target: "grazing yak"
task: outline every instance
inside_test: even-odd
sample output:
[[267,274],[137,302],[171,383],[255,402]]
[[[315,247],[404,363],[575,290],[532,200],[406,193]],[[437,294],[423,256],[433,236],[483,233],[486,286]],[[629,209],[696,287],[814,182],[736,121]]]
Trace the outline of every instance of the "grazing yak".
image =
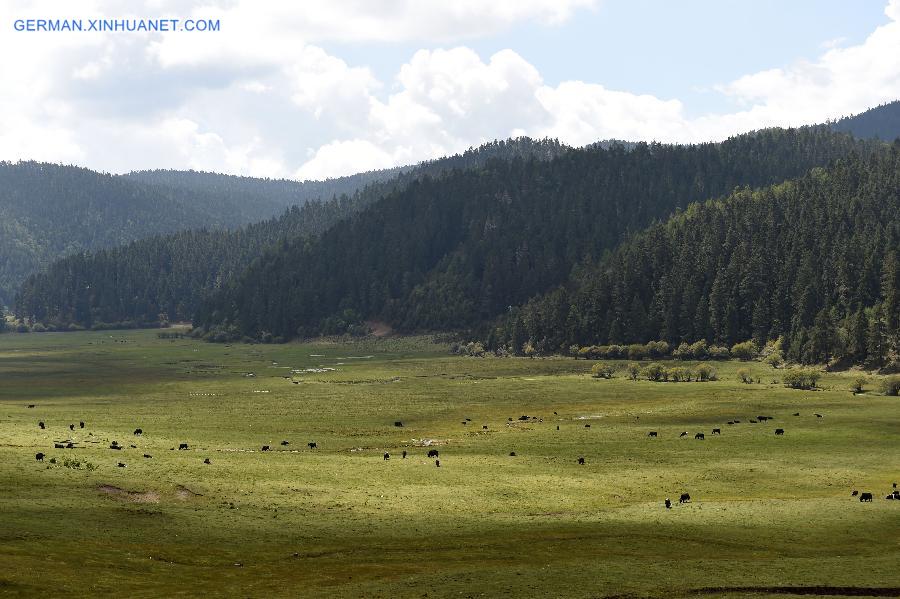
[[307,444],[310,449],[316,449],[317,447],[317,443],[315,442],[310,442]]
[[721,429],[719,428],[713,428],[712,430],[712,434],[721,434]]
[[580,465],[584,465],[585,463],[585,458],[583,457],[579,457],[577,461],[578,464]]
[[72,449],[74,448],[74,444],[73,442],[69,442],[66,444],[66,448],[68,449]]
[[204,464],[209,465],[211,464],[211,462],[209,458],[205,458],[203,462]]
[[41,452],[37,452],[35,456],[35,459],[40,462],[43,462],[45,455],[45,454]]
[[64,445],[60,443],[54,443],[54,448],[59,449],[65,448],[64,447]]
[[664,503],[666,508],[667,509],[671,509],[672,504],[669,498],[666,498]]
[[405,459],[407,456],[407,452],[408,451],[404,450],[402,452],[402,459]]
[[178,449],[179,450],[188,450],[188,444],[186,443],[180,443]]
[[679,436],[680,438],[685,437],[689,434],[688,433],[687,431],[683,431]]
[[117,465],[117,467],[124,468],[126,467],[126,464],[121,462],[118,462]]
[[143,454],[143,457],[146,458],[152,458],[152,455],[148,454]]
[[436,467],[440,467],[440,460],[436,460],[435,463]]
[[403,425],[402,421],[395,421],[394,424],[395,427],[403,427]]
[[858,491],[857,490],[853,490],[851,494],[851,496],[855,497],[856,496],[858,495]]
[[390,458],[390,454],[386,452],[383,455],[383,459],[384,461],[388,461]]
[[586,424],[585,423],[584,428],[591,428],[591,425],[590,424]]
[[79,422],[79,427],[82,429],[86,428],[85,427],[85,423],[82,421]]
[[516,457],[517,455],[515,451],[513,451],[509,453],[510,458],[511,457]]
[[69,425],[70,431],[74,431],[75,425],[73,424],[71,424]]
[[815,412],[815,416],[818,418],[823,418],[823,415],[816,413]]
[[35,404],[29,404],[28,403],[27,408],[31,409],[35,408]]
[[862,492],[859,497],[859,501],[862,502],[872,502],[873,500],[873,496],[871,492]]
[[43,430],[45,429],[45,423],[42,421],[40,421],[39,424],[39,428]]
[[775,435],[777,436],[784,435],[784,429],[782,428],[777,428],[775,431]]
[[436,449],[432,449],[428,451],[427,456],[429,458],[435,458],[439,457],[439,451]]
[[695,434],[695,439],[698,440],[703,440],[705,439],[705,435],[702,433],[699,433]]
[[793,416],[800,416],[800,413],[798,412],[794,413],[793,412]]
[[686,503],[691,502],[691,498],[689,493],[682,493],[680,496],[679,503]]
[[290,444],[289,443],[287,440],[283,440],[281,443],[282,446],[286,446]]
[[484,430],[488,430],[488,425],[483,425],[482,429]]
[[110,444],[109,448],[115,450],[122,450],[122,446],[121,446],[117,444]]
[[650,437],[657,437],[658,435],[657,431],[650,431],[647,436]]
[[143,434],[143,430],[140,428],[138,428],[134,430],[133,435],[138,436],[142,435]]
[[265,452],[270,450],[270,446],[268,445],[263,445],[261,449],[261,451]]

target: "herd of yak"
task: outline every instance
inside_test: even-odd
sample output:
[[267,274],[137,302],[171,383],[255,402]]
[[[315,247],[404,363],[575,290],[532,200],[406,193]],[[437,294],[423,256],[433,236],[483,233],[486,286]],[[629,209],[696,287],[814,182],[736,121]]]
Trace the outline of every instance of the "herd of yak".
[[[853,490],[850,496],[859,497],[860,502],[873,502],[873,493]],[[895,481],[892,491],[884,497],[888,500],[900,500],[900,492]],[[66,443],[54,442],[54,449],[73,449],[76,445],[69,439]],[[440,467],[439,453],[438,449],[430,449],[427,454],[428,458],[435,460],[435,466]],[[754,418],[748,419],[749,423],[767,422],[775,419],[771,416],[759,415]],[[525,422],[532,421],[544,422],[542,418],[524,415],[517,420]],[[689,503],[691,499],[690,494],[685,492],[680,494],[679,503]],[[123,446],[113,439],[109,446],[110,450],[122,450]],[[43,462],[46,456],[43,452],[39,452],[34,456],[38,462]],[[786,433],[783,428],[776,428],[774,432],[775,436],[782,436]],[[697,440],[705,440],[705,433],[698,432],[693,436]],[[665,498],[664,503],[666,509],[672,509],[672,503],[669,498]],[[308,449],[318,449],[317,441],[307,443]],[[651,438],[658,438],[658,431],[648,431],[647,436]],[[180,443],[177,450],[189,450],[188,443]],[[732,426],[740,424],[742,420],[734,419],[726,423]],[[133,436],[140,436],[144,433],[140,427],[133,431]],[[721,435],[721,428],[713,428],[710,434]],[[585,457],[577,457],[577,462],[580,466],[585,464]],[[39,421],[38,425],[41,430],[46,430],[46,422]],[[270,445],[263,445],[260,451],[265,452],[270,451]],[[385,452],[382,458],[386,461],[390,459],[390,453]],[[679,434],[680,439],[689,435],[688,431],[684,431]],[[77,424],[80,429],[85,429],[85,422],[81,421]],[[461,422],[465,426],[471,422],[470,417]],[[394,426],[403,427],[402,421],[395,421]],[[212,461],[208,458],[204,458],[203,463],[209,465]],[[69,424],[70,432],[75,430],[76,424]],[[287,446],[291,443],[284,439],[280,445]],[[403,459],[407,458],[408,452],[403,449],[402,454]],[[127,465],[119,461],[116,466],[123,468]],[[152,455],[144,453],[142,457],[150,459]],[[513,422],[513,418],[508,418],[508,427]],[[823,419],[823,415],[816,413],[815,417]],[[509,455],[514,458],[517,454],[513,451]],[[27,408],[34,408],[36,404],[29,404]],[[483,425],[482,430],[488,430],[488,425]],[[585,428],[590,428],[591,424],[584,424]],[[792,415],[796,417],[801,415],[797,412]],[[131,444],[130,448],[136,448],[135,444]],[[93,432],[88,434],[93,437]],[[561,428],[557,425],[557,431]]]

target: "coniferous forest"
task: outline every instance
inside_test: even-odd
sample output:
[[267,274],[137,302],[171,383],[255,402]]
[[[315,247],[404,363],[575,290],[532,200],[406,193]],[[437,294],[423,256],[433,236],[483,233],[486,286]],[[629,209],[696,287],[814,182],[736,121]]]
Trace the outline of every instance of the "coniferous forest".
[[[893,132],[894,104],[824,126],[762,130],[717,143],[687,145],[605,142],[575,149],[551,140],[518,139],[488,144],[458,155],[412,167],[335,180],[332,188],[310,186],[302,194],[293,182],[258,180],[193,172],[145,171],[112,180],[206,198],[231,197],[270,210],[299,196],[303,202],[266,221],[234,227],[247,214],[206,220],[209,226],[147,237],[123,245],[68,255],[23,282],[13,308],[20,327],[53,330],[154,326],[173,321],[192,321],[208,339],[282,341],[297,337],[365,331],[364,321],[382,321],[400,331],[454,331],[502,352],[566,353],[578,348],[665,341],[671,349],[701,341],[723,347],[751,339],[757,346],[777,340],[785,358],[800,362],[844,361],[879,365],[897,345],[897,147],[876,140]],[[313,192],[350,191],[321,200]],[[173,213],[190,224],[193,217],[181,210]],[[206,204],[177,202],[199,211]]]

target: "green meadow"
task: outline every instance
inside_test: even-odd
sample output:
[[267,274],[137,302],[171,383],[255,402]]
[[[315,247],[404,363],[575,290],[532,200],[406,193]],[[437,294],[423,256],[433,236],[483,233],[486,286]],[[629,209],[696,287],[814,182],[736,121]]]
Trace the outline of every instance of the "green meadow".
[[[681,383],[593,379],[589,362],[563,358],[462,358],[426,338],[389,338],[278,345],[225,345],[158,338],[156,330],[0,335],[0,596],[255,597],[572,597],[782,596],[786,593],[900,595],[900,502],[883,499],[900,477],[900,398],[879,395],[875,376],[862,395],[849,392],[854,373],[824,374],[816,391],[790,390],[779,383],[781,371],[759,363],[717,362],[718,381]],[[741,384],[737,369],[749,368],[760,383]],[[875,501],[862,504],[850,491],[872,491]],[[678,504],[682,492],[691,494],[691,503]],[[440,466],[425,454],[438,449]],[[771,421],[750,423],[758,415],[773,416]]]

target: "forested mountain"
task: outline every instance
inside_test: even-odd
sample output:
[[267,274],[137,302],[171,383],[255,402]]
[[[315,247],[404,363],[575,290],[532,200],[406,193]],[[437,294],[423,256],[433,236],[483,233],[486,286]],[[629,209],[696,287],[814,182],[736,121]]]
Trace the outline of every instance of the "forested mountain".
[[163,233],[192,229],[224,229],[272,218],[291,206],[301,206],[311,201],[320,203],[302,215],[312,221],[303,230],[314,234],[349,213],[352,205],[361,206],[426,174],[438,175],[448,169],[469,167],[497,157],[532,157],[544,159],[558,155],[569,149],[557,141],[522,138],[492,143],[464,153],[410,167],[374,171],[336,179],[301,182],[252,178],[187,171],[141,171],[122,176],[103,174],[81,168],[32,162],[0,163],[0,305],[11,302],[16,289],[26,276],[47,266],[54,259],[86,250],[111,247]]
[[567,284],[508,313],[489,335],[490,346],[506,345],[519,352],[526,342],[540,351],[556,351],[574,345],[641,343],[658,339],[674,344],[702,340],[726,346],[753,338],[759,345],[782,336],[787,359],[815,364],[842,357],[854,363],[881,364],[889,350],[897,351],[900,328],[900,140],[883,151],[865,156],[855,154],[826,169],[817,168],[799,179],[757,190],[741,189],[725,199],[690,205],[686,211],[631,238],[598,264],[575,271]]
[[194,323],[225,335],[284,338],[327,331],[360,318],[381,318],[404,330],[472,327],[566,280],[571,269],[586,259],[599,257],[628,235],[696,201],[725,194],[740,185],[760,186],[782,181],[859,149],[873,147],[823,127],[782,130],[767,130],[739,136],[721,143],[685,146],[636,143],[630,151],[621,146],[583,148],[545,162],[521,159],[489,162],[482,168],[456,170],[438,178],[427,177],[413,182],[330,229],[315,243],[304,240],[284,244],[260,258],[236,283],[203,306]]
[[851,133],[859,138],[876,139],[891,141],[900,137],[900,99],[877,107],[856,115],[843,118],[830,124],[835,131]]
[[258,205],[265,209],[256,216],[256,220],[267,218],[291,206],[301,206],[309,201],[327,200],[344,195],[351,196],[357,191],[367,186],[389,180],[414,167],[398,167],[394,168],[364,172],[349,176],[317,181],[297,181],[285,179],[267,179],[193,171],[159,170],[135,171],[122,176],[127,179],[157,185],[213,194],[223,197],[243,197],[250,205]]
[[[190,320],[204,297],[243,270],[269,246],[282,240],[315,237],[337,222],[390,193],[401,189],[422,176],[440,176],[447,170],[473,167],[505,158],[549,159],[569,151],[567,147],[554,140],[537,140],[519,138],[487,144],[461,154],[427,162],[405,170],[392,179],[370,184],[352,194],[325,201],[308,201],[300,207],[292,207],[280,217],[233,231],[194,230],[141,240],[122,247],[88,253],[78,253],[53,263],[46,271],[29,277],[23,285],[16,303],[16,313],[20,318],[54,328],[104,326],[130,326],[157,322],[161,316],[171,320]],[[194,184],[205,178],[213,185],[235,185],[228,193],[238,193],[248,182],[239,178],[195,173]],[[168,178],[160,171],[155,182],[176,185],[182,176],[177,173]],[[272,181],[276,198],[279,189],[291,187],[291,182]]]
[[[59,256],[82,250],[116,245],[153,234],[193,227],[225,227],[245,223],[257,215],[238,197],[227,197],[200,191],[189,191],[161,186],[153,186],[82,168],[32,162],[0,162],[0,304],[10,301],[18,285],[25,277]],[[276,213],[275,206],[269,206],[269,214]]]

